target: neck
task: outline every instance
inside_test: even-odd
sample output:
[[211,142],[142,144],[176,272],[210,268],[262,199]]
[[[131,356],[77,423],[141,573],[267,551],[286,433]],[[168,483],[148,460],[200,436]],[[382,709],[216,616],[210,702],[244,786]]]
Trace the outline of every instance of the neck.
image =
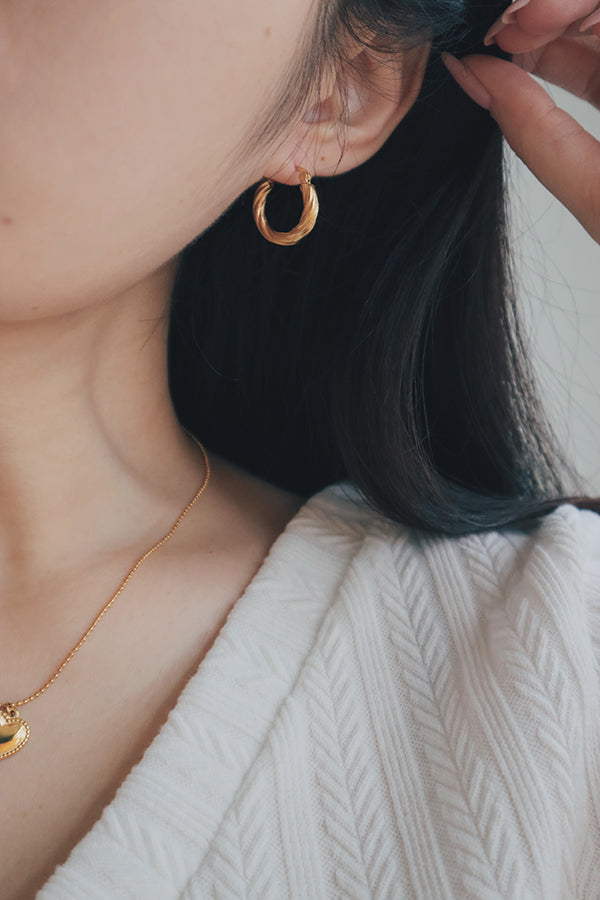
[[168,304],[176,266],[172,263],[122,296],[79,311],[36,321],[0,324],[0,570],[3,579],[23,577],[28,571],[41,572],[89,553],[92,547],[106,549],[123,541],[141,527],[155,535],[159,523],[170,524],[170,518],[197,488],[202,469],[200,452],[185,434],[176,419],[169,396],[167,369]]

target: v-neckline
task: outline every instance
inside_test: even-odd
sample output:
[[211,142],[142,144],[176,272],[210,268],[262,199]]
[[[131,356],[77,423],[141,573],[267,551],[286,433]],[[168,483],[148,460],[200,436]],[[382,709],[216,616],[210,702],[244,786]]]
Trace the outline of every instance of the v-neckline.
[[348,482],[329,486],[306,501],[276,539],[256,575],[233,606],[212,645],[182,691],[160,729],[92,827],[35,895],[40,900],[118,897],[122,900],[167,900],[178,897],[205,854],[223,816],[265,738],[314,641],[320,623],[335,593],[345,552],[336,542],[322,541],[330,508],[347,504]]

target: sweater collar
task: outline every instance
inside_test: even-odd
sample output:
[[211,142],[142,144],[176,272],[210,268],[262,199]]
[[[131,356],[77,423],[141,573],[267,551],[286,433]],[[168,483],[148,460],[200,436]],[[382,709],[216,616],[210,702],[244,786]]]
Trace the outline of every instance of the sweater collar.
[[221,821],[272,726],[282,702],[291,691],[349,561],[358,533],[344,527],[334,540],[326,540],[333,519],[341,523],[348,512],[348,495],[356,492],[347,483],[328,487],[308,500],[276,540],[262,566],[241,597],[237,600],[213,643],[139,762],[131,769],[91,830],[82,838],[37,894],[38,900],[63,900],[67,897],[117,897],[126,900],[178,898],[204,856]]

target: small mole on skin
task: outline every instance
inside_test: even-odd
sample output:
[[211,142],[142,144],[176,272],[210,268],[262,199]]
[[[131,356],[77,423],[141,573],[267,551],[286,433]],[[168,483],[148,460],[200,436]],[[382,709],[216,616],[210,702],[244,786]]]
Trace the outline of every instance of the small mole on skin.
[[265,38],[269,38],[271,35],[271,28],[269,25],[265,30]]
[[3,215],[1,219],[2,223],[8,225],[13,223],[13,219],[9,216]]

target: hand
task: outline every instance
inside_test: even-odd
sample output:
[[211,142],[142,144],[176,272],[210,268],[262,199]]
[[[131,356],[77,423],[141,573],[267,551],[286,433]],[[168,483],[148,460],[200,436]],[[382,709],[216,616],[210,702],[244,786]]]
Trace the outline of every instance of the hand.
[[[512,63],[492,56],[470,55],[460,61],[445,53],[442,57],[452,75],[471,98],[488,109],[501,128],[508,143],[533,173],[577,218],[592,237],[600,244],[600,144],[568,114],[557,106],[544,89],[526,73],[531,72],[600,108],[600,13],[597,0],[517,0],[514,11],[505,13],[502,20],[510,22],[499,31],[500,21],[488,32],[501,48],[512,55]],[[580,30],[581,24],[589,26],[583,34]]]

